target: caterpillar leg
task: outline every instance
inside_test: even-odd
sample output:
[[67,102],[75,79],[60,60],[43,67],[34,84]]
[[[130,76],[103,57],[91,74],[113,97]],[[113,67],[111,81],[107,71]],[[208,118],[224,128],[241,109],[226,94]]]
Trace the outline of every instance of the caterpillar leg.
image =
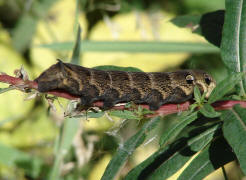
[[169,96],[164,100],[162,104],[171,103],[181,103],[189,99],[193,96],[192,94],[187,96],[183,90],[181,88],[177,87],[172,91],[172,92],[170,96]]
[[149,105],[149,109],[154,111],[159,109],[162,104],[163,96],[162,98],[162,94],[158,91],[159,90],[153,89],[148,95],[146,99],[147,104]]
[[128,94],[126,94],[124,99],[126,103],[127,102],[130,102],[131,101],[137,104],[142,102],[141,98],[141,94],[138,89],[134,88],[135,89],[131,89]]
[[99,96],[99,92],[97,88],[95,87],[97,86],[91,85],[90,85],[86,87],[82,90],[81,95],[81,102],[80,104],[86,108],[88,108],[92,106],[93,105],[92,103],[97,100],[98,100]]
[[113,88],[109,89],[108,89],[104,95],[100,98],[104,103],[102,109],[106,110],[112,108],[115,104],[119,102],[119,92],[115,89],[111,89]]
[[158,110],[160,108],[161,104],[162,103],[156,102],[152,101],[154,102],[150,102],[149,105],[149,110],[154,111]]

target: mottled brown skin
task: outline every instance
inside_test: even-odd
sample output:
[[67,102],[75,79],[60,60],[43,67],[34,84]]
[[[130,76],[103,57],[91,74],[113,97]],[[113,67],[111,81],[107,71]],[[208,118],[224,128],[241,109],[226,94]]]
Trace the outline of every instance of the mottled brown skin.
[[169,103],[179,103],[192,99],[194,86],[197,85],[201,92],[206,92],[206,96],[207,98],[215,86],[215,82],[210,75],[203,71],[199,70],[184,70],[173,72],[164,73],[156,72],[151,73],[137,72],[111,71],[105,71],[87,68],[59,61],[57,64],[53,65],[45,71],[35,80],[38,84],[38,90],[41,92],[47,92],[53,90],[61,90],[73,95],[77,95],[81,97],[81,105],[86,108],[91,107],[93,102],[98,101],[104,101],[104,109],[109,109],[117,103],[124,102],[129,102],[131,101],[137,104],[145,103],[149,105],[150,110],[157,110],[161,105]]

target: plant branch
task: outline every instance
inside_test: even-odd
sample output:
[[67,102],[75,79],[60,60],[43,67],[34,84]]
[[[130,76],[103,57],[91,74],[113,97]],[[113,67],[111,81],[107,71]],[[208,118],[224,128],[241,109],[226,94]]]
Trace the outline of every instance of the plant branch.
[[[38,89],[38,85],[35,81],[25,80],[7,75],[5,74],[0,74],[0,82],[6,83],[16,87],[16,89],[33,89],[37,90]],[[176,113],[187,110],[191,104],[189,100],[185,102],[180,104],[165,104],[160,107],[157,111],[154,112],[156,113],[150,116],[165,115]],[[239,104],[243,107],[246,108],[246,101],[237,101],[230,100],[226,101],[218,101],[212,104],[212,105],[215,109],[216,110],[223,110],[232,108],[234,105]],[[75,96],[63,91],[57,91],[59,90],[55,91],[51,91],[47,92],[47,94],[51,94],[55,96],[65,98],[71,100],[77,100],[81,97]],[[127,108],[123,105],[117,105],[112,108],[112,109],[121,110],[123,110]],[[99,108],[103,106],[103,102],[101,101],[97,101],[92,105]],[[144,108],[149,109],[148,105],[141,104],[140,106]]]

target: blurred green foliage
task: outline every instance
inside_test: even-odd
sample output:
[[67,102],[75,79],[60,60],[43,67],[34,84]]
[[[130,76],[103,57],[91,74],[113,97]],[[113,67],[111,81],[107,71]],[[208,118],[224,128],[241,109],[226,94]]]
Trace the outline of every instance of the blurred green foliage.
[[[207,117],[203,117],[198,111],[193,112],[191,117],[184,114],[153,119],[142,119],[143,110],[135,111],[119,111],[95,113],[91,112],[79,118],[63,118],[64,108],[72,104],[62,99],[54,100],[41,97],[24,102],[23,92],[11,91],[0,94],[0,179],[26,180],[33,179],[87,179],[94,180],[103,177],[104,179],[123,178],[136,179],[139,175],[157,178],[164,177],[162,169],[167,167],[172,169],[166,177],[170,176],[179,169],[198,151],[203,151],[192,163],[201,166],[200,159],[207,158],[210,149],[217,153],[222,151],[216,149],[211,142],[215,136],[222,136],[221,130],[222,126],[219,118],[212,119],[208,117],[217,113],[211,110],[211,106],[205,106]],[[23,64],[31,79],[35,78],[43,69],[54,63],[56,58],[63,58],[66,62],[70,59],[77,64],[98,66],[99,60],[103,65],[109,64],[113,66],[99,66],[99,69],[113,69],[141,71],[137,68],[118,68],[122,55],[124,60],[127,55],[131,54],[130,59],[124,65],[137,61],[144,63],[141,58],[150,55],[149,63],[146,67],[153,65],[159,70],[164,70],[168,71],[181,68],[203,69],[211,73],[218,82],[223,81],[214,96],[215,100],[221,98],[221,90],[225,94],[229,90],[224,86],[230,84],[230,89],[234,88],[235,80],[241,81],[239,75],[235,75],[223,82],[227,72],[224,62],[219,55],[220,49],[201,40],[197,41],[191,34],[193,41],[180,40],[176,42],[164,41],[158,31],[161,24],[165,23],[166,18],[156,18],[155,13],[161,12],[177,18],[171,21],[181,29],[198,25],[201,15],[204,13],[221,9],[225,9],[224,0],[211,1],[203,0],[167,0],[163,1],[159,0],[102,0],[98,1],[84,0],[71,1],[61,0],[0,0],[0,71],[10,74]],[[135,17],[135,30],[122,39],[113,41],[107,35],[105,29],[101,28],[102,24],[106,25],[113,37],[117,37],[117,33],[122,31],[114,22],[128,14]],[[234,122],[237,127],[241,120],[245,123],[244,109],[236,108],[222,114],[222,119],[226,119],[228,114],[234,111],[240,116],[235,116],[223,126],[231,145],[236,147],[236,155],[240,157],[239,162],[245,165],[239,145],[229,137],[229,124]],[[220,164],[216,169],[211,161],[204,173],[198,174],[197,178],[202,178],[236,157],[230,153],[229,160],[224,162],[218,161],[216,165]],[[170,37],[175,39],[179,34],[172,30],[164,28]],[[184,177],[190,177],[189,172],[196,173],[190,165],[184,173]],[[159,65],[159,61],[173,61],[171,66]],[[132,39],[138,29],[143,39]],[[124,18],[124,27],[130,30],[130,18],[127,22]],[[234,138],[240,138],[245,134],[244,129],[240,127],[240,134]],[[103,175],[106,165],[116,151],[116,154]],[[158,148],[158,140],[161,136],[161,145],[168,144],[162,148]],[[95,33],[104,38],[103,42],[95,38]],[[193,120],[198,118],[202,119],[203,126]],[[102,57],[109,57],[113,59],[112,64]],[[223,139],[216,140],[227,148]],[[0,83],[0,91],[8,86]],[[117,177],[118,171],[123,164],[125,165]],[[175,58],[168,59],[170,54],[174,54]],[[180,54],[186,52],[178,62]],[[176,154],[168,160],[170,153]],[[144,143],[143,149],[136,148]],[[79,23],[83,31],[77,29]],[[156,158],[163,161],[154,162]],[[236,174],[242,175],[239,169]],[[151,37],[146,36],[150,31]],[[104,55],[107,50],[109,56]],[[155,163],[160,165],[159,170]],[[144,24],[149,24],[148,29]],[[88,58],[89,52],[92,58]],[[154,59],[158,56],[158,62]],[[157,120],[159,125],[155,127]]]

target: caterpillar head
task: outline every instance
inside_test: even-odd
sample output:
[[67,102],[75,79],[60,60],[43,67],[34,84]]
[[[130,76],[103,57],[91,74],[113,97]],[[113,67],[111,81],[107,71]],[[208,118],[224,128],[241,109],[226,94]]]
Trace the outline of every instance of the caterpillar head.
[[204,97],[208,98],[214,88],[215,88],[216,84],[215,80],[209,74],[204,71],[200,70],[182,70],[180,71],[179,71],[171,73],[171,76],[173,84],[172,85],[174,88],[177,87],[181,89],[183,89],[182,90],[186,96],[192,95],[194,90],[194,87],[197,85],[201,93],[206,93]]
[[198,87],[201,92],[201,93],[205,93],[205,97],[208,98],[210,95],[213,89],[215,88],[216,84],[215,80],[213,79],[211,75],[210,76],[207,72],[200,70],[193,70],[185,76],[186,82],[186,83],[191,85],[194,86],[198,86]]

